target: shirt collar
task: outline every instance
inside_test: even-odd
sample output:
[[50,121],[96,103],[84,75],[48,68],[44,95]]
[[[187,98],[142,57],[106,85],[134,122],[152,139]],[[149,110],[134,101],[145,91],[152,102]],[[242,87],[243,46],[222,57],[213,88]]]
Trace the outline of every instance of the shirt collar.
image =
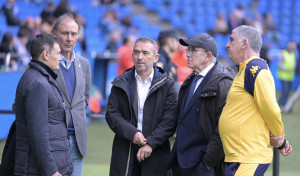
[[[214,65],[216,63],[211,63],[211,64],[199,73],[199,75],[201,75],[203,77],[207,76],[206,75]],[[195,73],[197,74],[196,71]]]
[[68,69],[69,69],[72,63],[75,59],[75,53],[76,52],[72,51],[71,60],[69,64],[67,60],[60,52],[60,55],[62,59],[60,62],[62,65],[63,66]]
[[[151,82],[153,79],[154,74],[154,70],[152,66],[152,71],[150,75],[148,75],[150,76],[146,78],[145,81],[146,82],[148,80]],[[135,71],[135,78],[141,80],[141,78],[137,73],[135,69]]]

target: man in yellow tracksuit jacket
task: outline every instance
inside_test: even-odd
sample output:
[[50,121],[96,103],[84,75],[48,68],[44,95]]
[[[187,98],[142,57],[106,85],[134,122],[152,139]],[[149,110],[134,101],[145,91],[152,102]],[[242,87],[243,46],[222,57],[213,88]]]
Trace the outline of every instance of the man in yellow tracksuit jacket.
[[286,156],[292,151],[292,147],[284,137],[284,127],[281,118],[281,112],[276,100],[275,91],[275,84],[271,73],[265,61],[258,57],[262,43],[262,39],[257,30],[252,27],[243,25],[234,29],[229,41],[226,46],[228,50],[229,57],[239,68],[238,73],[232,84],[227,97],[227,102],[222,112],[219,122],[219,130],[225,154],[225,160],[226,164],[225,171],[225,176],[241,175],[244,176],[259,176],[264,174],[272,160],[273,153],[272,146],[277,147],[282,155]]

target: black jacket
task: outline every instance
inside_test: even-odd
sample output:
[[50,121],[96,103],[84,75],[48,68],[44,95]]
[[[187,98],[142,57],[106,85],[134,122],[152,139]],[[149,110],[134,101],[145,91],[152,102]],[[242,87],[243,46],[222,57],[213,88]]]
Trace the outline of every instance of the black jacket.
[[67,131],[65,119],[65,114],[62,96],[55,80],[55,73],[48,67],[40,62],[29,62],[29,68],[25,71],[18,84],[15,98],[16,124],[16,146],[15,169],[15,175],[37,176],[35,175],[48,176],[52,175],[57,171],[66,176],[71,175],[72,171],[72,162],[70,153],[69,142],[67,138]]
[[[216,175],[223,175],[223,172],[224,154],[221,140],[219,135],[218,126],[219,117],[226,102],[227,95],[230,88],[235,75],[234,71],[230,69],[225,67],[222,63],[217,61],[212,69],[214,69],[212,72],[206,85],[199,97],[198,108],[197,110],[198,114],[197,119],[200,129],[202,133],[209,142],[206,150],[202,158],[202,162],[208,166],[215,168]],[[194,76],[194,72],[186,78],[180,89],[178,101],[178,107],[181,107],[185,94],[188,89],[190,83]]]
[[[150,157],[141,162],[142,172],[142,176],[165,176],[167,164],[170,152],[170,148],[169,137],[171,137],[175,131],[177,119],[176,114],[177,97],[174,86],[174,81],[167,77],[163,70],[157,67],[154,67],[154,76],[151,84],[149,93],[145,101],[144,107],[143,128],[142,132],[148,143],[153,149],[152,153]],[[135,133],[139,131],[137,128],[137,108],[136,83],[134,75],[136,69],[132,68],[118,77],[112,82],[113,86],[109,98],[107,107],[106,118],[109,126],[115,134],[113,144],[110,171],[110,176],[120,176],[131,175],[134,156],[132,141]]]

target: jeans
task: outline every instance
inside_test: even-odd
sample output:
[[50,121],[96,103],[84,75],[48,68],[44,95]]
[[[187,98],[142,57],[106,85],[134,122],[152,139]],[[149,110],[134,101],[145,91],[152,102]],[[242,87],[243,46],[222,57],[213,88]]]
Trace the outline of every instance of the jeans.
[[284,107],[286,103],[290,92],[292,88],[292,81],[285,81],[281,80],[282,87],[281,96],[279,100],[279,105],[280,107]]
[[71,152],[73,167],[73,171],[72,176],[82,176],[83,164],[83,157],[80,152],[78,148],[75,136],[71,135],[70,138],[70,144]]

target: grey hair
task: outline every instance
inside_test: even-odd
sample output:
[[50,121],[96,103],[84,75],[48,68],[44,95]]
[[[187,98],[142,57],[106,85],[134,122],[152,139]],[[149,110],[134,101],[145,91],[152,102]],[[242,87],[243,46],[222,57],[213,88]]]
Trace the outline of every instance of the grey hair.
[[158,53],[158,48],[157,44],[153,39],[146,37],[143,37],[139,38],[136,40],[134,45],[139,42],[144,42],[144,43],[148,42],[152,44],[153,46],[154,55]]
[[262,38],[259,32],[254,28],[250,26],[245,25],[241,25],[233,30],[233,32],[235,31],[237,32],[237,36],[240,42],[241,41],[245,38],[249,41],[250,49],[256,53],[260,53],[260,52],[262,45]]
[[58,18],[55,22],[51,31],[53,32],[54,31],[56,32],[58,28],[58,26],[62,21],[66,19],[71,20],[73,20],[78,26],[78,33],[80,29],[80,26],[78,22],[75,18],[73,14],[69,13],[66,13],[62,15],[58,17]]

